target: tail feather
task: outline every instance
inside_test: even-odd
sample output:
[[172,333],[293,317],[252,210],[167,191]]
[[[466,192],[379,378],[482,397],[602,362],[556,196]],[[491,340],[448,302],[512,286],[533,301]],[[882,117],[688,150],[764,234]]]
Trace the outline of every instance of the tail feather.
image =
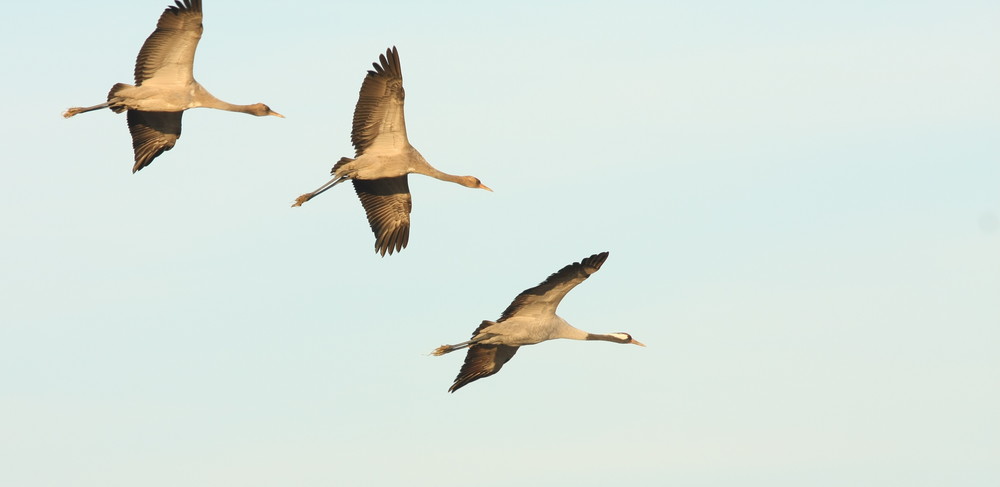
[[342,157],[333,167],[330,174],[332,175],[336,175],[337,170],[345,164],[349,163],[354,161],[354,159],[346,157]]
[[127,109],[126,105],[121,104],[121,100],[116,94],[123,89],[132,87],[132,85],[121,83],[116,83],[109,92],[107,99],[109,108],[116,113],[121,113]]

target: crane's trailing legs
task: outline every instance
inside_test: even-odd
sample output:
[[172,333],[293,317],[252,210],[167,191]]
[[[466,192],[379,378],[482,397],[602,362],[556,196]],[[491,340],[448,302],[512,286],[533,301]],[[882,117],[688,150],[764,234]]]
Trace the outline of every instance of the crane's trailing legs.
[[331,174],[335,177],[312,192],[301,195],[297,197],[295,202],[292,207],[300,206],[314,197],[322,193],[336,185],[346,180],[350,179],[357,174],[357,171],[348,170],[345,165],[356,160],[348,157],[343,157],[331,168]]
[[67,109],[63,114],[64,118],[69,118],[75,115],[104,108],[108,108],[110,106],[110,102],[106,102],[101,104],[89,107],[75,107]]
[[443,345],[435,349],[431,354],[435,356],[440,356],[450,352],[467,348],[475,344],[476,340],[471,340],[453,345]]
[[348,179],[347,178],[338,176],[335,177],[312,192],[303,194],[296,198],[295,202],[291,207],[297,207],[308,201],[314,197],[322,193],[336,185]]

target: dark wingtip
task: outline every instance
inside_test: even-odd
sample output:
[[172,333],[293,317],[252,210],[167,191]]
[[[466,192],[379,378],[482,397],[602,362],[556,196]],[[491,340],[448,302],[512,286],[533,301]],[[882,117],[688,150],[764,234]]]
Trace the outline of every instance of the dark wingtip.
[[393,229],[390,233],[384,233],[376,237],[375,252],[380,254],[384,257],[387,252],[390,256],[395,252],[397,253],[407,246],[409,237],[409,225]]
[[395,45],[392,48],[392,57],[393,57],[396,74],[401,77],[402,77],[401,67],[401,63],[399,57],[398,51]]
[[594,268],[595,270],[599,270],[608,257],[609,255],[609,251],[605,251],[600,253],[594,254],[589,257],[582,260],[581,264],[586,265],[585,266]]

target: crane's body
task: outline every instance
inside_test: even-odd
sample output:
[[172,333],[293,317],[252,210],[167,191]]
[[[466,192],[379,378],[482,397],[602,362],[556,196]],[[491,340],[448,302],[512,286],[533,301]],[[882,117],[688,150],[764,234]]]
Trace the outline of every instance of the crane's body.
[[471,341],[476,344],[489,345],[525,346],[540,343],[544,341],[561,338],[582,340],[586,339],[587,332],[574,327],[557,315],[549,314],[543,316],[519,315],[500,322],[485,321],[481,324],[485,324]]
[[408,174],[421,174],[467,187],[493,191],[473,176],[457,176],[445,173],[431,166],[409,142],[406,133],[404,110],[404,93],[398,51],[394,46],[379,57],[379,63],[373,63],[374,70],[369,70],[362,84],[354,114],[351,143],[355,146],[355,158],[342,157],[331,169],[332,179],[314,191],[299,196],[292,206],[299,206],[343,181],[351,180],[364,209],[371,228],[376,237],[375,251],[383,255],[402,250],[408,242],[412,202],[407,179]]
[[188,109],[202,107],[250,114],[257,116],[271,115],[284,118],[264,104],[236,105],[217,99],[193,78],[193,65],[196,48],[203,32],[201,0],[176,0],[176,6],[170,6],[162,13],[155,30],[145,41],[137,57],[134,74],[135,84],[116,83],[108,93],[107,102],[89,107],[76,107],[68,109],[64,114],[66,118],[107,107],[116,113],[128,111],[127,120],[133,141],[134,159],[133,173],[140,170],[165,151],[172,149],[180,135],[182,113]]
[[178,112],[193,108],[205,107],[221,109],[229,105],[215,97],[210,93],[198,82],[191,80],[187,83],[167,86],[144,84],[137,86],[122,83],[116,84],[110,97],[110,106],[123,108],[131,110],[165,112]]
[[433,355],[441,355],[460,349],[469,348],[464,364],[449,391],[453,392],[471,382],[497,373],[506,362],[510,360],[521,346],[531,345],[554,339],[595,340],[644,346],[627,333],[593,334],[574,327],[555,313],[560,302],[571,289],[599,270],[608,256],[608,252],[603,252],[566,266],[550,276],[540,284],[519,294],[496,322],[485,320],[473,333],[471,340],[452,345],[444,345],[434,350]]

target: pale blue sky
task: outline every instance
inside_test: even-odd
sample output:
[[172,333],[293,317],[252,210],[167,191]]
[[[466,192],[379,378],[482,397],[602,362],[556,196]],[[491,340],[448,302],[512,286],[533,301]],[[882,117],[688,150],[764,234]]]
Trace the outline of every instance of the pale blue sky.
[[[166,1],[56,2],[9,4],[0,50],[6,65],[0,236],[0,485],[37,487],[426,485],[725,486],[993,486],[1000,483],[1000,36],[1000,6],[991,1],[801,2],[350,2],[205,1],[205,30],[195,66],[196,77],[218,97],[236,103],[266,102],[287,120],[203,110],[188,112],[178,145],[135,176],[125,117],[102,111],[63,120],[65,107],[100,103],[113,83],[131,81],[134,57]],[[482,178],[494,194],[413,176],[414,210],[410,246],[397,256],[378,258],[360,205],[349,187],[338,187],[299,209],[288,208],[295,196],[319,185],[336,159],[350,154],[350,116],[366,68],[391,44],[399,47],[405,79],[410,140],[440,170]],[[628,331],[649,348],[563,341],[525,348],[498,374],[448,395],[462,355],[427,356],[436,345],[464,340],[482,319],[495,319],[517,293],[571,262],[605,249],[612,253],[603,269],[565,299],[559,314],[592,333]]]

